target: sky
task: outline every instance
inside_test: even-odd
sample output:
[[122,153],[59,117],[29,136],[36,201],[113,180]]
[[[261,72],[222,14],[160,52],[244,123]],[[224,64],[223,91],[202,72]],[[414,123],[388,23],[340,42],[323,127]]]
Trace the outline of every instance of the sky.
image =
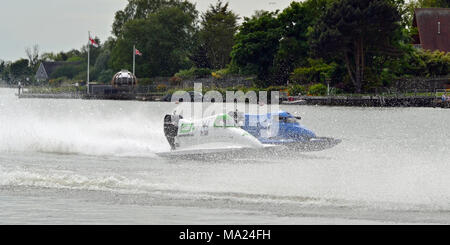
[[[113,22],[115,12],[125,8],[128,0],[2,0],[2,7],[0,13],[0,60],[11,61],[26,57],[25,48],[38,44],[41,54],[45,52],[53,52],[68,51],[74,48],[78,49],[88,41],[88,31],[102,40],[106,40],[111,35],[111,26]],[[291,4],[292,0],[228,0],[232,10],[240,16],[251,16],[255,10],[270,10],[283,9]],[[217,0],[189,0],[197,5],[197,9],[201,12],[207,11],[209,4],[214,4]]]

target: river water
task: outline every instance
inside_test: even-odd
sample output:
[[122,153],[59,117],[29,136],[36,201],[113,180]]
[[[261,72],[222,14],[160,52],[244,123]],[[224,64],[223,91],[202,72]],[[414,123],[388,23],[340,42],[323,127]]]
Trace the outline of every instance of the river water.
[[450,110],[434,108],[365,108],[298,106],[281,106],[285,110],[303,118],[301,123],[321,136],[340,138],[344,141],[335,148],[319,152],[300,152],[280,155],[220,160],[171,160],[158,157],[155,153],[168,151],[169,147],[162,132],[162,119],[165,113],[171,113],[176,105],[169,103],[110,101],[20,99],[14,96],[15,90],[0,89],[0,224],[370,224],[427,223],[450,224]]

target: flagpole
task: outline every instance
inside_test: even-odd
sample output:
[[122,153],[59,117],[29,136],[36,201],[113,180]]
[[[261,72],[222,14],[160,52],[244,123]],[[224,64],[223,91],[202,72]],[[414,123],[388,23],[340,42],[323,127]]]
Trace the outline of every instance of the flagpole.
[[135,57],[136,53],[135,44],[133,47],[133,74],[135,77]]
[[88,55],[87,70],[87,84],[86,82],[87,89],[87,93],[89,96],[89,73],[90,57],[90,31],[88,31]]

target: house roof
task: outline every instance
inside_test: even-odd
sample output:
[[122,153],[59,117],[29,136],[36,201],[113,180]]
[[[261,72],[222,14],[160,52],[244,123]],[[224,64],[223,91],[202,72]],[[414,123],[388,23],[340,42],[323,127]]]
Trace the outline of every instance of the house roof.
[[418,28],[419,36],[415,38],[415,43],[420,44],[423,49],[432,50],[432,51],[437,50],[448,52],[450,52],[450,8],[420,8],[415,10],[413,26]]
[[40,66],[36,73],[36,77],[42,79],[48,79],[49,76],[58,68],[64,65],[78,65],[82,63],[81,61],[73,62],[59,61],[55,62],[51,62],[43,61]]
[[64,65],[76,65],[82,63],[80,62],[71,62],[59,61],[57,62],[42,62],[43,65],[46,71],[49,76],[58,68]]

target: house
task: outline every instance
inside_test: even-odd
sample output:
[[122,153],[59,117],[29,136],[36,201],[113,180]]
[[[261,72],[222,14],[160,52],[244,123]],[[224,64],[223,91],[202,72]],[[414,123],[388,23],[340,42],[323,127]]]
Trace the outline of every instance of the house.
[[51,74],[58,68],[65,65],[78,65],[82,63],[80,62],[70,62],[61,61],[57,62],[41,62],[41,63],[37,71],[35,76],[36,80],[40,81],[44,81],[48,80]]
[[415,10],[415,13],[413,22],[413,26],[417,27],[418,31],[417,35],[413,37],[415,47],[433,51],[438,50],[448,52],[450,52],[450,8],[420,8]]

